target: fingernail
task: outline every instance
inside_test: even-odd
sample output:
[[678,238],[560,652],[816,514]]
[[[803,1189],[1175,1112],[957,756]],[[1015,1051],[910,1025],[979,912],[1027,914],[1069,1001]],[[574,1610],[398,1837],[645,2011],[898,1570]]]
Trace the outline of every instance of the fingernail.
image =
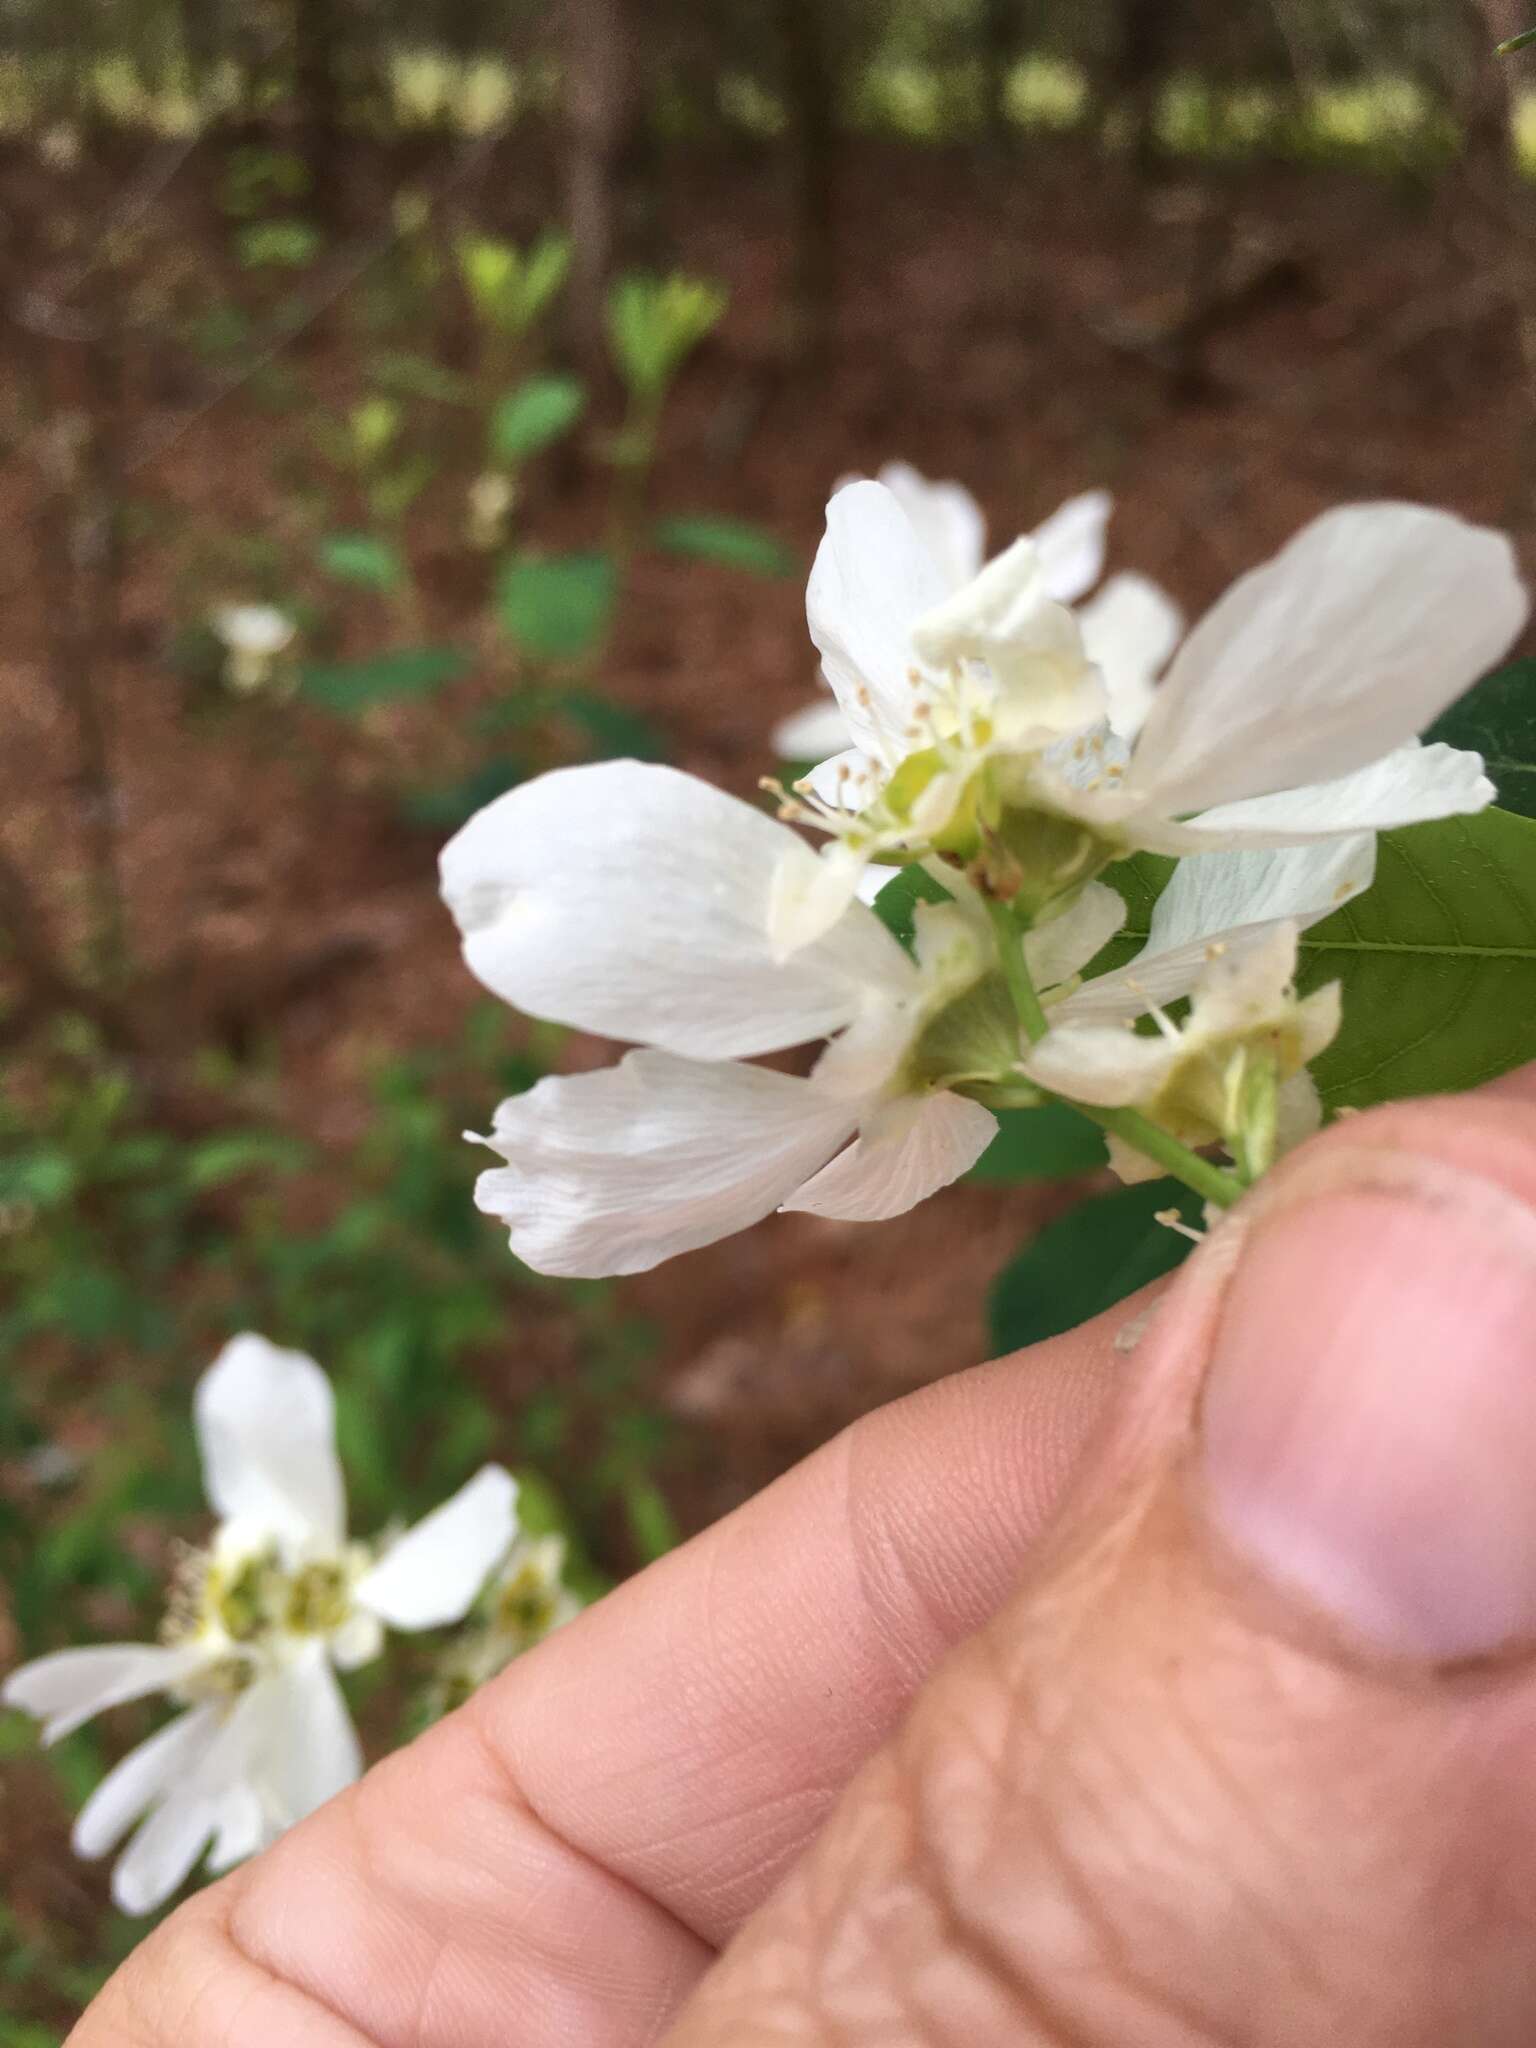
[[1441,1661],[1489,1654],[1536,1633],[1536,1219],[1511,1197],[1478,1181],[1476,1198],[1417,1199],[1406,1189],[1325,1192],[1261,1219],[1233,1277],[1221,1317],[1203,1404],[1202,1457],[1210,1511],[1230,1541],[1278,1582],[1388,1652]]

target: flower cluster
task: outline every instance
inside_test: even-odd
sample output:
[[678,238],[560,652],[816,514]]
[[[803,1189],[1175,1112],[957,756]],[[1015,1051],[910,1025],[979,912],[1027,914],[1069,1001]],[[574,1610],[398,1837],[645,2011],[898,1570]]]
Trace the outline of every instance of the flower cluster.
[[360,1775],[360,1748],[336,1677],[380,1656],[387,1630],[416,1631],[457,1622],[470,1610],[492,1570],[514,1550],[516,1483],[492,1464],[417,1525],[374,1544],[348,1540],[330,1384],[314,1360],[247,1334],[232,1340],[199,1382],[194,1409],[206,1490],[220,1521],[209,1545],[183,1557],[159,1643],[69,1649],[25,1665],[5,1680],[0,1699],[40,1719],[45,1742],[57,1741],[109,1707],[163,1693],[184,1710],[109,1772],[79,1813],[72,1840],[82,1858],[103,1857],[136,1828],[113,1873],[113,1897],[128,1913],[148,1913],[172,1894],[205,1856],[211,1871],[225,1870],[253,1853]]
[[567,1546],[563,1536],[551,1534],[520,1537],[478,1601],[467,1625],[452,1641],[440,1660],[429,1704],[433,1717],[449,1711],[580,1612],[582,1603],[566,1582]]
[[[1074,612],[1103,569],[1107,498],[1091,492],[986,563],[979,516],[965,494],[898,468],[835,492],[808,589],[808,618],[844,746],[781,798],[779,819],[669,768],[621,761],[553,772],[506,794],[471,820],[443,852],[442,884],[475,976],[521,1010],[636,1046],[608,1070],[550,1079],[500,1105],[485,1143],[505,1162],[481,1175],[476,1200],[508,1226],[513,1250],[539,1271],[589,1275],[638,1272],[784,1208],[857,1221],[899,1214],[975,1164],[996,1131],[995,1110],[1064,1098],[1105,1128],[1124,1176],[1170,1172],[1224,1204],[1321,1116],[1307,1067],[1338,1029],[1338,990],[1296,994],[1297,936],[1371,883],[1378,830],[1482,809],[1495,795],[1479,757],[1417,736],[1507,648],[1528,609],[1507,541],[1450,515],[1399,502],[1343,507],[1312,522],[1273,560],[1241,579],[1184,638],[1174,606],[1145,578],[1117,577]],[[1178,857],[1139,953],[1085,980],[1126,915],[1104,872],[1141,851]],[[871,870],[909,869],[917,902],[908,946],[866,905]],[[820,707],[777,739],[790,752],[830,734]],[[797,1072],[755,1062],[820,1042]]]

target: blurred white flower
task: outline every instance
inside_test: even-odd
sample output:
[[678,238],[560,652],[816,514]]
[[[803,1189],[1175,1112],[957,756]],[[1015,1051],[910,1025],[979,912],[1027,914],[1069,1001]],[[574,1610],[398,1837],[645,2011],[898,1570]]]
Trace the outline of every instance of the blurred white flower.
[[225,682],[236,694],[249,694],[261,688],[270,680],[279,661],[296,637],[296,623],[279,608],[268,604],[239,603],[220,606],[210,615],[209,626],[226,649]]
[[487,471],[476,477],[469,487],[466,502],[466,537],[470,545],[479,550],[489,552],[500,546],[506,537],[511,514],[517,502],[517,487],[512,477],[500,471]]
[[[995,1133],[995,1117],[950,1084],[1011,1064],[1018,1044],[985,914],[970,900],[918,907],[913,958],[862,903],[846,903],[826,935],[785,962],[775,957],[768,931],[772,891],[786,861],[817,865],[809,847],[760,811],[668,767],[612,762],[553,772],[511,791],[473,818],[442,854],[442,892],[461,929],[467,965],[488,988],[523,1011],[643,1046],[606,1071],[546,1079],[500,1106],[487,1142],[507,1163],[480,1176],[476,1202],[508,1225],[513,1251],[540,1272],[591,1275],[637,1272],[747,1226],[777,1207],[858,1221],[900,1214],[970,1168]],[[1068,980],[1106,941],[1124,914],[1115,893],[1099,887],[1027,942],[1040,985]],[[749,1058],[830,1038],[807,1079],[743,1063]]]
[[431,1700],[435,1713],[447,1712],[580,1612],[584,1604],[565,1582],[567,1544],[561,1535],[521,1536],[487,1588],[470,1623],[446,1649],[440,1661]]
[[371,1661],[383,1648],[384,1630],[433,1628],[463,1618],[515,1533],[515,1483],[499,1466],[488,1466],[440,1508],[394,1540],[373,1546],[347,1540],[343,1480],[334,1447],[334,1402],[328,1379],[314,1361],[249,1334],[231,1340],[198,1384],[195,1417],[207,1495],[220,1520],[209,1547],[186,1557],[160,1642],[64,1650],[21,1667],[4,1682],[0,1700],[43,1721],[43,1741],[55,1742],[109,1707],[162,1692],[187,1710],[124,1758],[94,1791],[75,1823],[74,1847],[83,1858],[104,1856],[137,1827],[113,1874],[113,1898],[128,1913],[148,1913],[172,1894],[204,1856],[217,1872],[253,1853],[359,1776],[359,1747],[335,1674]]
[[[1479,810],[1495,795],[1479,756],[1415,738],[1509,646],[1528,606],[1507,539],[1447,514],[1401,503],[1346,507],[1315,520],[1272,561],[1239,581],[1185,640],[1138,727],[1134,707],[1117,732],[1107,695],[1099,716],[1066,729],[1093,689],[1078,625],[1047,596],[1029,543],[1018,543],[957,594],[943,598],[936,573],[898,501],[878,484],[857,484],[835,496],[808,598],[813,632],[858,748],[821,765],[785,812],[833,833],[822,879],[788,868],[776,907],[775,938],[789,952],[823,931],[871,858],[934,849],[965,860],[986,837],[1021,860],[1037,910],[1123,854],[1141,848],[1172,853],[1292,845]],[[1137,637],[1134,590],[1102,642]]]
[[[1133,710],[1144,711],[1154,679],[1182,631],[1182,619],[1170,600],[1149,579],[1126,574],[1111,579],[1098,598],[1082,608],[1078,618],[1090,656],[1103,670],[1119,730]],[[953,595],[981,573],[985,558],[985,519],[973,495],[957,482],[931,482],[905,462],[890,462],[878,471],[876,481],[892,495],[933,567],[944,594]],[[1046,595],[1063,605],[1076,605],[1102,576],[1106,550],[1106,529],[1113,502],[1108,492],[1095,489],[1071,498],[1028,536]],[[848,721],[837,700],[825,693],[775,728],[772,743],[780,759],[820,762],[854,744]],[[845,477],[833,495],[860,480]]]

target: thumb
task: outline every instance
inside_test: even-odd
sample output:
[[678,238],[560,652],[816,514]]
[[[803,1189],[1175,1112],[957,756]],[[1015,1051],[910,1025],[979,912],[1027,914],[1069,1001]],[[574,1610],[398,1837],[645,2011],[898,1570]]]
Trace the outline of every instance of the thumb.
[[876,2048],[1050,2044],[1050,2048],[1304,2048],[1529,2044],[1536,2024],[1536,1105],[1509,1084],[1480,1098],[1387,1110],[1339,1128],[1290,1162],[1187,1265],[1129,1362],[1123,1400],[1024,1589],[940,1670],[893,1741],[855,1781],[815,1847],[716,1964],[668,2041],[672,2048]]

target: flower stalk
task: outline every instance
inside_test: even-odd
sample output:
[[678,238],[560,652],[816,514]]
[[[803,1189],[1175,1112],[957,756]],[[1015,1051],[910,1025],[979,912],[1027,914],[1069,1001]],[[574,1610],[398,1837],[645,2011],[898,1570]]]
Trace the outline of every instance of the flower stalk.
[[[1245,1191],[1245,1181],[1210,1162],[1131,1108],[1106,1108],[1058,1097],[1091,1121],[1138,1150],[1204,1198],[1225,1208],[1233,1205]],[[1022,1028],[1031,1045],[1039,1042],[1048,1031],[1048,1021],[1031,977],[1017,921],[1007,904],[988,898],[987,910],[998,944],[1002,972]]]

